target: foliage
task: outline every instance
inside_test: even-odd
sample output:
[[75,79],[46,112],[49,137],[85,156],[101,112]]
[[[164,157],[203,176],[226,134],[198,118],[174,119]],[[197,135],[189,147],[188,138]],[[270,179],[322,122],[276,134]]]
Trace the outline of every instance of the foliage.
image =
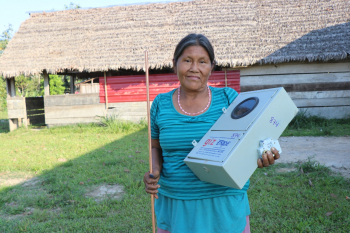
[[127,121],[120,119],[118,115],[114,114],[108,115],[107,113],[107,116],[98,116],[100,125],[108,128],[115,132],[129,132],[130,130],[138,127],[145,128],[147,125],[145,120],[141,120],[139,124],[134,123],[129,121]]
[[2,54],[10,40],[11,40],[12,36],[13,29],[11,24],[9,24],[7,29],[4,31],[2,33],[0,37],[0,55]]
[[25,97],[26,91],[30,81],[30,78],[23,76],[25,75],[20,75],[19,77],[18,75],[15,79],[16,92],[19,92],[20,96]]
[[306,111],[300,111],[294,118],[290,123],[287,128],[283,133],[282,136],[341,136],[350,135],[350,118],[338,119],[328,119],[321,117],[308,115]]
[[20,75],[20,76],[15,77],[15,81],[16,93],[17,96],[28,97],[33,97],[38,96],[40,91],[40,87],[39,82],[40,76],[35,76],[25,77],[24,75]]
[[[50,91],[50,95],[57,95],[64,94],[65,86],[64,88],[63,76],[59,75],[49,75],[49,81]],[[44,80],[43,77],[40,81],[41,90],[40,95],[43,96],[44,94]]]
[[81,6],[77,4],[75,4],[72,2],[71,1],[69,5],[64,5],[64,9],[67,10],[76,9],[81,8]]
[[[27,97],[33,97],[40,96],[44,95],[44,79],[39,75],[32,76],[28,77],[23,76],[25,75],[21,75],[16,77],[15,78],[16,95],[18,96]],[[55,75],[49,75],[50,79],[49,83],[50,85],[50,95],[55,95],[64,94],[65,89],[63,79],[62,81],[63,76]],[[3,91],[1,85],[0,88],[0,92],[2,92]],[[5,87],[5,93],[6,91],[6,85]]]
[[7,104],[6,97],[7,99],[6,85],[6,81],[1,75],[0,78],[0,112],[1,110],[6,108]]
[[290,128],[292,129],[309,128],[315,126],[325,126],[329,125],[326,119],[318,116],[311,116],[307,114],[307,111],[300,110],[296,116],[294,118],[289,125]]
[[65,75],[63,79],[64,85],[63,83],[64,89],[65,87],[64,93],[70,93],[70,76],[66,75]]
[[50,79],[49,81],[50,89],[50,95],[55,95],[64,94],[65,87],[62,85],[64,84],[62,80],[62,76],[56,75],[49,75]]
[[35,97],[39,96],[40,92],[40,79],[41,79],[40,75],[35,75],[30,77],[27,87],[27,91],[26,92],[25,97]]

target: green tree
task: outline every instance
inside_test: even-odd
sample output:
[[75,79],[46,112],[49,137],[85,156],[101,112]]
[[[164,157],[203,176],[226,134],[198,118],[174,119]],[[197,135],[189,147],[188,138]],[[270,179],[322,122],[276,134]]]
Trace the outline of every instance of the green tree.
[[[49,75],[49,81],[50,91],[50,95],[57,95],[64,94],[65,87],[64,86],[63,77],[59,75]],[[40,95],[44,95],[44,80],[42,79],[41,78],[40,83],[41,88]]]
[[0,77],[0,110],[4,108],[6,108],[7,103],[6,98],[7,98],[6,87],[6,81],[1,75]]
[[[12,26],[10,23],[7,29],[1,33],[0,38],[0,56],[1,56],[7,45],[12,37],[12,30],[13,32]],[[6,81],[1,75],[0,77],[0,109],[2,108],[6,108],[7,104],[6,97],[7,99],[6,86]]]
[[50,87],[50,95],[57,95],[64,94],[65,86],[64,88],[64,83],[62,79],[62,76],[56,75],[50,75],[50,83],[49,81]]
[[10,23],[7,30],[3,31],[0,37],[0,55],[2,54],[10,40],[11,40],[12,36],[12,30],[13,32],[12,26]]
[[77,4],[75,4],[72,2],[68,5],[64,5],[65,10],[68,10],[81,8],[81,6]]
[[35,97],[40,95],[40,75],[33,75],[32,77],[31,75],[29,82],[28,81],[27,91],[25,95],[27,97]]
[[19,96],[25,97],[27,92],[27,88],[30,82],[30,78],[23,76],[25,75],[19,75],[21,76],[17,76],[15,79],[16,95],[21,95]]

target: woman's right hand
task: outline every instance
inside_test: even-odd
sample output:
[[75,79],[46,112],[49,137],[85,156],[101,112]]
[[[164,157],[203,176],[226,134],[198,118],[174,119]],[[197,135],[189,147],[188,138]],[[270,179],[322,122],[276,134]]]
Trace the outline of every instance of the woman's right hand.
[[158,187],[159,189],[160,185],[158,185],[158,183],[160,176],[160,172],[158,171],[153,171],[152,175],[148,170],[148,172],[144,174],[144,178],[143,180],[145,185],[145,189],[147,193],[152,194],[153,194],[156,199],[158,199],[158,194],[157,196],[158,191]]

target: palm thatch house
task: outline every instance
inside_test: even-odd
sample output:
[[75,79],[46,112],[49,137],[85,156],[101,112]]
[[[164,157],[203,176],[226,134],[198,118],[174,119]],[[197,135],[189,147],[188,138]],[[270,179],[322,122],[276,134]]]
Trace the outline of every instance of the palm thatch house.
[[[193,1],[109,7],[110,8],[80,9],[47,13],[32,13],[29,19],[23,23],[0,58],[0,72],[8,81],[8,106],[11,129],[18,123],[17,118],[26,118],[26,112],[23,108],[25,100],[16,98],[14,93],[14,77],[21,75],[43,74],[45,81],[45,94],[44,98],[45,122],[49,125],[93,121],[94,116],[106,114],[104,100],[124,118],[136,120],[145,115],[145,102],[121,103],[108,103],[107,96],[103,97],[104,89],[104,76],[141,75],[144,68],[144,51],[148,50],[151,73],[170,73],[172,65],[172,56],[175,46],[180,39],[189,33],[202,33],[212,41],[216,53],[217,71],[222,70],[240,72],[240,91],[247,91],[280,86],[284,86],[299,108],[307,109],[309,113],[331,118],[349,117],[350,111],[350,5],[348,0],[302,0],[298,1],[270,0],[263,1],[257,0],[193,0]],[[49,96],[48,74],[70,75],[74,85],[74,76],[87,78],[100,77],[100,93],[58,96]]]

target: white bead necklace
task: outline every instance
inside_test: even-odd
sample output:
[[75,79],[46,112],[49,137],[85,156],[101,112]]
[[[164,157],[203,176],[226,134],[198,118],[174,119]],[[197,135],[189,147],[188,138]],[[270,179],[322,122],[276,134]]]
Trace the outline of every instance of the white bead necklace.
[[189,113],[185,111],[182,107],[180,103],[180,87],[182,86],[179,86],[178,89],[178,104],[182,112],[188,115],[197,115],[204,112],[206,110],[207,110],[210,104],[211,99],[211,95],[210,91],[209,86],[207,86],[208,90],[209,97],[208,102],[205,108],[202,110],[196,113]]

